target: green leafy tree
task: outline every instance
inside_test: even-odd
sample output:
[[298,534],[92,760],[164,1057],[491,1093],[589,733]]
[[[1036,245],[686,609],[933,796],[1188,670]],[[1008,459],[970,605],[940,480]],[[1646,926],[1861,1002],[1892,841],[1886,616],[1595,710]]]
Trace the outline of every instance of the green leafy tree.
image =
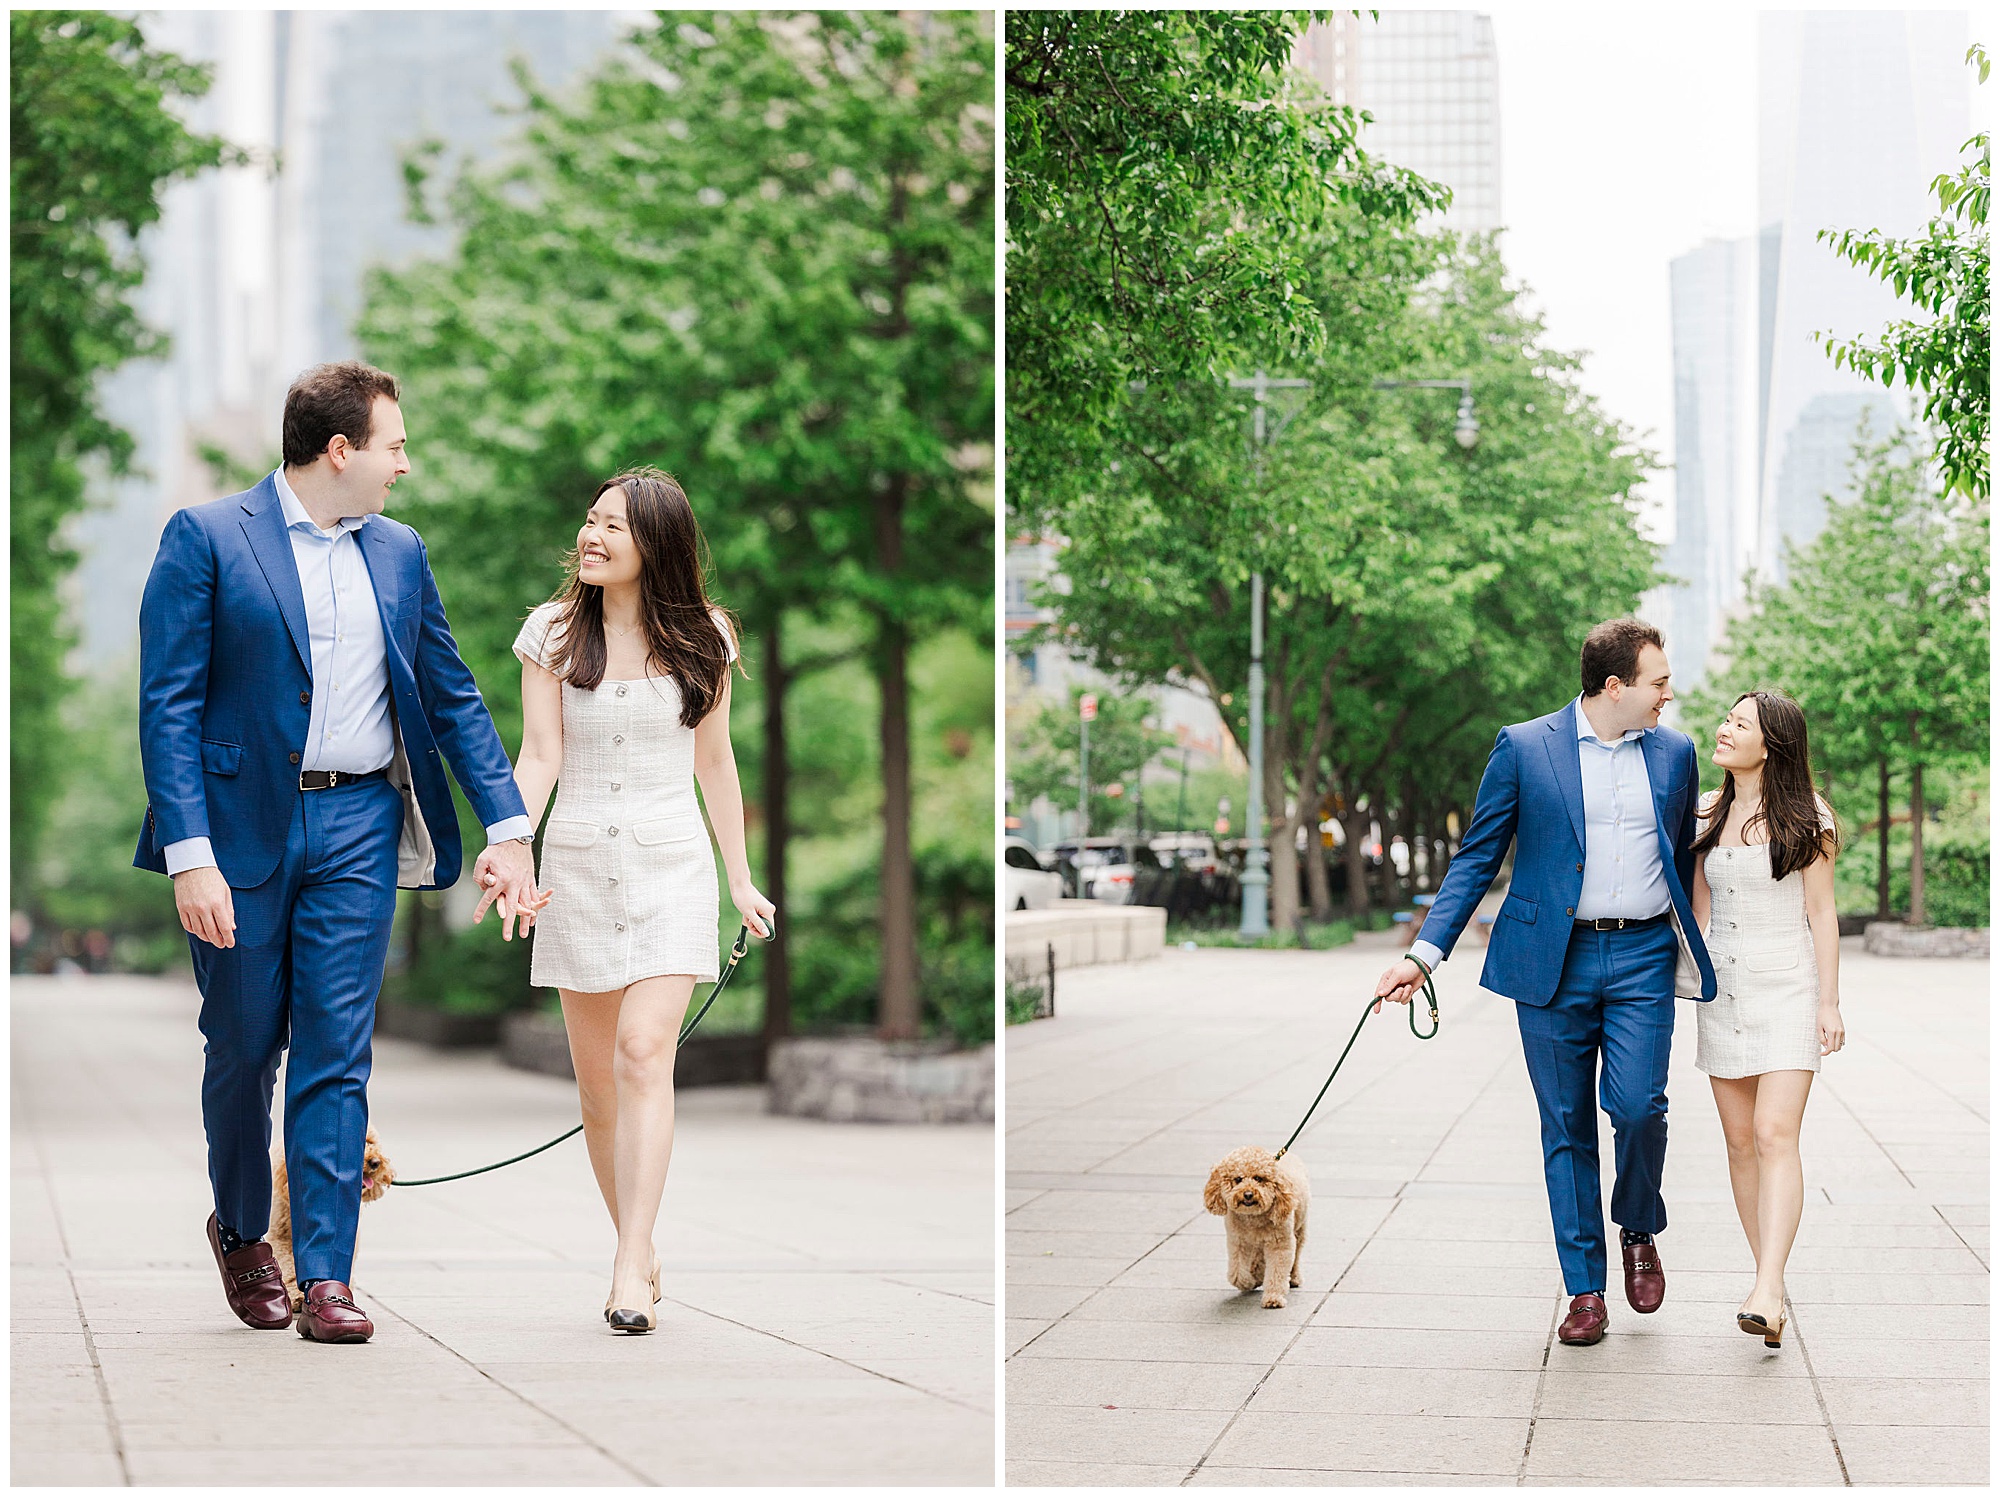
[[[1147,722],[1155,707],[1145,696],[1097,691],[1097,716],[1090,726],[1090,823],[1082,835],[1095,835],[1132,817],[1141,771],[1174,739]],[[1010,749],[1007,774],[1018,805],[1042,796],[1066,810],[1079,804],[1082,738],[1080,703],[1084,687],[1072,687],[1066,703],[1047,703],[1026,726]],[[1109,793],[1113,785],[1120,787],[1120,795]]]
[[[876,935],[860,952],[876,969],[881,1033],[908,1037],[920,1023],[910,656],[913,642],[954,628],[984,633],[991,604],[992,210],[991,41],[975,13],[669,12],[572,98],[556,100],[522,78],[528,97],[524,150],[505,170],[463,175],[435,210],[420,156],[407,168],[419,212],[446,211],[462,235],[453,259],[375,278],[360,333],[374,358],[408,378],[413,437],[432,454],[410,484],[417,520],[451,564],[440,580],[469,655],[501,663],[522,614],[557,584],[557,563],[599,478],[642,460],[671,468],[693,495],[711,540],[723,598],[744,615],[759,689],[767,893],[787,905],[789,692],[810,674],[861,659],[875,680],[880,846],[870,877]],[[780,948],[766,996],[770,1031],[785,1028],[787,952]]]
[[1363,116],[1329,102],[1288,61],[1311,11],[1170,11],[1009,11],[1006,20],[1009,482],[1023,496],[1064,489],[1097,466],[1099,441],[1131,382],[1212,379],[1245,348],[1262,358],[1311,359],[1325,348],[1324,322],[1308,288],[1306,257],[1337,210],[1381,222],[1403,222],[1449,198],[1446,189],[1370,159],[1355,143]]
[[161,192],[169,183],[236,157],[219,139],[189,133],[173,108],[206,92],[208,70],[148,46],[134,21],[101,11],[15,11],[10,15],[11,141],[11,704],[12,862],[16,890],[27,891],[46,818],[61,796],[69,750],[60,704],[70,688],[64,659],[75,638],[57,594],[60,581],[76,564],[62,527],[84,502],[86,468],[95,463],[116,474],[128,468],[133,440],[104,417],[95,393],[99,377],[131,358],[163,353],[164,338],[144,326],[127,299],[145,274],[134,240],[159,217]]
[[[1940,210],[1920,236],[1900,241],[1880,231],[1824,230],[1818,235],[1848,261],[1893,286],[1898,296],[1915,303],[1932,320],[1895,322],[1876,340],[1833,341],[1830,334],[1819,334],[1836,363],[1893,388],[1898,380],[1923,393],[1921,420],[1936,433],[1936,457],[1947,487],[1980,499],[1989,493],[1991,307],[1987,224],[1990,201],[1990,136],[1982,131],[1961,152],[1972,156],[1955,174],[1940,175],[1931,186]],[[1991,68],[1984,47],[1975,44],[1967,54],[1984,84]]]
[[1874,773],[1881,790],[1879,865],[1887,873],[1888,787],[1892,773],[1906,778],[1910,802],[1909,919],[1925,924],[1924,772],[1929,767],[1963,765],[1983,756],[1990,717],[1990,520],[1987,505],[1941,489],[1928,473],[1924,448],[1915,433],[1899,432],[1856,448],[1856,497],[1829,506],[1827,526],[1809,547],[1788,553],[1786,583],[1754,587],[1746,613],[1732,624],[1721,650],[1727,662],[1689,708],[1703,720],[1719,714],[1744,689],[1777,686],[1799,701],[1809,720],[1817,759],[1834,771]]
[[[1350,906],[1367,908],[1358,850],[1370,818],[1398,830],[1394,809],[1424,801],[1433,827],[1464,805],[1499,724],[1544,711],[1573,691],[1575,652],[1591,623],[1629,610],[1653,576],[1652,548],[1636,533],[1633,493],[1649,462],[1576,385],[1576,359],[1547,347],[1539,323],[1521,308],[1490,245],[1433,241],[1428,250],[1359,222],[1308,258],[1328,354],[1297,371],[1314,379],[1309,402],[1257,466],[1247,453],[1245,400],[1216,382],[1149,387],[1118,412],[1110,441],[1115,457],[1074,502],[1049,506],[1047,529],[1062,536],[1067,591],[1049,594],[1062,638],[1098,669],[1130,683],[1174,681],[1205,687],[1241,747],[1247,727],[1250,573],[1267,578],[1265,783],[1275,923],[1299,919],[1297,836],[1331,799],[1347,818]],[[1373,389],[1375,377],[1470,377],[1481,437],[1468,454],[1451,437],[1457,408],[1444,391]]]

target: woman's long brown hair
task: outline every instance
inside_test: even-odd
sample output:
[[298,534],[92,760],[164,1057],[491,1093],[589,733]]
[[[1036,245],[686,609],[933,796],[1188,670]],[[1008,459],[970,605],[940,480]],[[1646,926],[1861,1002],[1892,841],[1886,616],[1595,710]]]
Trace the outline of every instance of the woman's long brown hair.
[[[708,551],[685,491],[668,473],[644,466],[609,478],[599,485],[592,502],[616,486],[626,495],[627,524],[640,556],[640,619],[651,663],[673,678],[681,694],[681,723],[695,728],[721,698],[729,668],[728,648],[738,637],[734,619],[707,596]],[[567,581],[554,600],[562,605],[551,632],[553,673],[578,689],[593,690],[603,682],[607,659],[602,588],[580,579],[580,546],[566,556]]]
[[[1762,822],[1766,827],[1772,876],[1775,881],[1809,866],[1821,856],[1832,857],[1837,849],[1837,832],[1822,825],[1819,803],[1811,768],[1806,720],[1801,708],[1783,693],[1755,690],[1741,694],[1731,708],[1754,699],[1767,753],[1761,776],[1762,806],[1743,826],[1746,845],[1750,828]],[[1725,774],[1720,794],[1709,816],[1707,827],[1692,849],[1698,855],[1718,845],[1735,795],[1735,776]]]

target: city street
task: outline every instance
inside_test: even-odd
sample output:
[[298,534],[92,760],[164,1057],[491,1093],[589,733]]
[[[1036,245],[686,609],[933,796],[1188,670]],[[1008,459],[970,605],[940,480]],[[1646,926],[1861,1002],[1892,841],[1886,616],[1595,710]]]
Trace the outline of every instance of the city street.
[[1564,1307],[1544,1191],[1537,1119],[1510,1002],[1475,986],[1483,951],[1469,942],[1440,972],[1443,1034],[1420,1045],[1397,1008],[1372,1021],[1296,1150],[1314,1188],[1301,1286],[1275,1311],[1225,1284],[1223,1223],[1202,1210],[1207,1171],[1233,1147],[1281,1144],[1319,1088],[1395,947],[1386,933],[1328,953],[1170,949],[1161,959],[1063,972],[1054,1017],[1008,1031],[1007,1480],[1017,1485],[1763,1485],[1983,1484],[1988,1481],[1988,962],[1876,959],[1842,942],[1843,1007],[1850,1041],[1816,1081],[1804,1127],[1807,1208],[1787,1278],[1794,1309],[1782,1349],[1769,1351],[1732,1322],[1753,1270],[1728,1191],[1722,1139],[1707,1081],[1693,1066],[1693,1004],[1680,1004],[1671,1080],[1664,1307],[1642,1318],[1623,1302],[1614,1230],[1609,1334],[1595,1347],[1562,1346],[1553,1336]]
[[[391,1194],[363,1208],[353,1286],[377,1333],[367,1346],[327,1346],[243,1327],[229,1312],[202,1230],[210,1205],[199,1103],[201,1047],[192,985],[139,978],[14,979],[12,1034],[12,1479],[14,1484],[435,1485],[987,1484],[993,1475],[992,1131],[981,1127],[834,1126],[766,1115],[761,1088],[698,1089],[681,1094],[678,1141],[657,1231],[665,1293],[657,1332],[621,1338],[601,1321],[614,1238],[579,1139],[492,1175]],[[396,1169],[410,1179],[470,1168],[545,1141],[577,1120],[572,1084],[505,1068],[490,1053],[439,1053],[400,1041],[376,1041],[371,1118]]]

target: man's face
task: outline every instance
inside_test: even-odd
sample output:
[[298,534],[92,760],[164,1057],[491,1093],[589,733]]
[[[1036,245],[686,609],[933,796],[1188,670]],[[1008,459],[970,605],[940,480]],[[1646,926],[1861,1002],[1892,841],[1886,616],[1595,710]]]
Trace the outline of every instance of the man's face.
[[1662,710],[1673,698],[1670,683],[1670,668],[1664,651],[1649,643],[1642,646],[1634,670],[1634,680],[1617,686],[1614,697],[1624,730],[1647,729],[1657,726]]
[[412,469],[406,453],[406,432],[398,403],[385,396],[376,396],[372,407],[369,445],[363,449],[347,445],[339,478],[346,512],[357,516],[383,512],[392,483]]

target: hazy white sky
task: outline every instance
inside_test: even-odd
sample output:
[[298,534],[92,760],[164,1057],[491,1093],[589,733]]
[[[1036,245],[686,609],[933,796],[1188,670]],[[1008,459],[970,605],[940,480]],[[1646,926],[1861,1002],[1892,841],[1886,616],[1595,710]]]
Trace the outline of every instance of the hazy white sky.
[[[1747,236],[1755,227],[1756,160],[1755,13],[1751,10],[1562,11],[1501,5],[1490,7],[1499,59],[1502,149],[1503,252],[1511,273],[1531,289],[1556,347],[1585,352],[1584,386],[1663,460],[1671,460],[1673,410],[1668,263],[1708,238]],[[1671,473],[1653,477],[1647,497],[1656,509],[1671,502]]]

